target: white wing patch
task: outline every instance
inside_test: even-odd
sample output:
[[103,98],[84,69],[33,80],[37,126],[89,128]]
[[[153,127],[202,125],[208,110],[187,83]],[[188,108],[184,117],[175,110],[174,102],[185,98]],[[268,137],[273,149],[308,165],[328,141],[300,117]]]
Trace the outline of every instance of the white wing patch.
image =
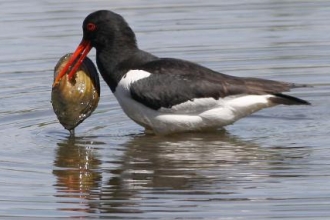
[[[117,92],[114,92],[119,94],[124,91],[125,89],[128,93],[130,85],[138,80],[149,77],[152,74],[148,72],[143,70],[130,70],[125,74],[119,82],[117,86],[116,91]],[[121,92],[117,91],[117,89],[122,90]]]

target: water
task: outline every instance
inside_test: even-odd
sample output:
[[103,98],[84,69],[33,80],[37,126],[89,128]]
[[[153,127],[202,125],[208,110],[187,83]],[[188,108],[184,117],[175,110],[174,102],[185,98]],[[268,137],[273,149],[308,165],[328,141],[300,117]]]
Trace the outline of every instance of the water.
[[[141,0],[129,1],[56,1],[42,0],[20,1],[2,0],[0,9],[2,17],[0,39],[0,141],[0,218],[11,217],[20,218],[74,218],[171,219],[330,219],[330,150],[329,146],[330,114],[329,106],[330,84],[330,28],[328,20],[330,16],[330,3],[326,1],[260,1],[161,1],[153,2]],[[309,83],[314,87],[295,90],[289,93],[312,102],[312,106],[280,106],[259,112],[215,133],[173,135],[169,137],[148,136],[143,134],[143,129],[131,121],[124,115],[107,86],[102,82],[100,105],[95,113],[77,128],[75,138],[71,138],[58,122],[51,106],[50,96],[54,65],[61,56],[74,50],[81,39],[81,23],[87,14],[98,9],[110,9],[122,14],[136,32],[140,47],[159,56],[181,58],[193,61],[225,73],[240,76],[249,76],[301,83]],[[95,51],[91,51],[90,57],[95,60]]]

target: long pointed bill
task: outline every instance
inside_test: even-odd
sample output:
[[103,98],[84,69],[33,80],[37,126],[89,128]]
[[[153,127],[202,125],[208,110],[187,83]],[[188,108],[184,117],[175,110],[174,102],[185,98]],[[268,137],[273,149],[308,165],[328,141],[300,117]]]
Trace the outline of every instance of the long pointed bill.
[[80,43],[75,51],[67,63],[61,71],[57,76],[53,84],[53,88],[56,84],[58,84],[62,77],[66,74],[70,67],[71,67],[70,72],[69,70],[68,76],[69,80],[71,80],[84,60],[91,49],[92,48],[90,42],[91,41],[82,40],[82,42]]

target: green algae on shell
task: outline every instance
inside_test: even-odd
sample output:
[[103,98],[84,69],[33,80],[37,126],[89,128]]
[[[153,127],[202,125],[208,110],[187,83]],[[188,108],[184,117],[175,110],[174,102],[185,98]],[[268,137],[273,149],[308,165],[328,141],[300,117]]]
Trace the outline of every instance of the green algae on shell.
[[[81,66],[76,73],[74,79],[70,80],[69,81],[67,73],[57,84],[53,85],[51,95],[51,102],[55,113],[59,121],[65,129],[69,130],[72,135],[74,132],[74,128],[76,127],[92,114],[92,113],[96,108],[98,104],[100,96],[100,84],[97,70],[93,62],[86,56]],[[54,80],[58,74],[68,61],[72,54],[73,53],[69,53],[60,58],[54,70]]]

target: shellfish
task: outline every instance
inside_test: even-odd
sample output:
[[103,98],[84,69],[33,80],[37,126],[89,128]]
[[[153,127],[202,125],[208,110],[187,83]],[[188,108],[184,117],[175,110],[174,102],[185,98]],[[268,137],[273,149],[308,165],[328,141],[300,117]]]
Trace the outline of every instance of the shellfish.
[[[96,108],[98,104],[100,96],[100,84],[97,70],[93,62],[86,56],[81,66],[77,71],[73,80],[69,80],[67,74],[57,83],[53,85],[51,95],[51,102],[55,113],[59,121],[65,129],[69,130],[72,136],[74,133],[74,129],[87,118],[89,117]],[[72,54],[73,53],[69,53],[60,58],[54,69],[54,80],[60,71],[68,61]]]

